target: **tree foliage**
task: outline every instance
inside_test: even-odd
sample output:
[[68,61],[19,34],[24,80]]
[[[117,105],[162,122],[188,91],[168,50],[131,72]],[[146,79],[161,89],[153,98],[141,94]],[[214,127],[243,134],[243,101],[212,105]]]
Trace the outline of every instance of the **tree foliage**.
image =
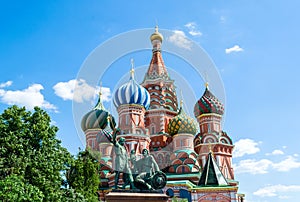
[[87,201],[91,202],[96,201],[98,201],[98,197],[96,193],[99,187],[99,182],[100,184],[98,169],[99,171],[99,162],[94,157],[98,155],[93,154],[88,150],[84,150],[86,151],[81,151],[77,156],[77,158],[71,167],[67,174],[67,180],[71,188],[76,190],[78,192],[82,193]]
[[16,106],[12,106],[4,111],[0,116],[0,191],[1,201],[63,201],[62,196],[65,190],[61,189],[63,178],[63,172],[72,164],[72,158],[69,152],[61,146],[60,140],[56,139],[56,133],[59,129],[55,126],[51,125],[51,120],[48,114],[43,110],[37,107],[32,111],[26,111],[25,107],[20,108]]

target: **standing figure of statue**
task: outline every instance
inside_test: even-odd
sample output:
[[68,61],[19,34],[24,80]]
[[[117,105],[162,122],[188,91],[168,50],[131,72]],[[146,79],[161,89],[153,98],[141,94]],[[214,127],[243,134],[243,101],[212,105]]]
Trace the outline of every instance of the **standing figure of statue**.
[[122,187],[123,188],[125,188],[127,184],[130,184],[131,188],[133,187],[133,179],[131,171],[129,164],[129,160],[126,148],[125,147],[125,138],[121,137],[120,137],[118,141],[116,141],[116,131],[115,129],[113,135],[113,139],[112,143],[114,144],[115,154],[116,154],[115,165],[115,187],[117,190],[119,181],[120,173],[124,174],[123,175],[123,179],[124,183]]
[[145,189],[152,190],[162,188],[165,186],[166,182],[166,177],[164,173],[159,170],[159,167],[155,160],[153,156],[149,155],[149,151],[146,149],[142,149],[143,158],[141,159],[137,162],[138,170],[141,172],[136,176],[135,181],[136,186],[140,188],[141,189]]

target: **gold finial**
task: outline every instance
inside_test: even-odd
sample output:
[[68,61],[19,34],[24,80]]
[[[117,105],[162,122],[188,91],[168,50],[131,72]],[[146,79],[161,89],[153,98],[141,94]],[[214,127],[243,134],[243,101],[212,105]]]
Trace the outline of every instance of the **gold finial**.
[[180,108],[184,107],[183,106],[183,100],[181,98],[180,104]]
[[102,94],[102,80],[100,83],[99,96],[101,100]]
[[205,82],[205,86],[208,90],[209,88],[209,83],[207,82]]
[[158,25],[156,25],[155,28],[155,33],[158,33]]
[[131,66],[130,75],[133,80],[134,78],[134,61],[135,60],[131,59]]
[[183,97],[182,88],[180,91],[181,100],[180,101],[180,108],[184,107],[183,106]]
[[211,143],[209,141],[208,149],[209,147],[209,153],[213,154],[211,155],[214,156],[214,155]]
[[208,77],[207,72],[205,69],[204,74],[205,86],[208,90],[209,88]]

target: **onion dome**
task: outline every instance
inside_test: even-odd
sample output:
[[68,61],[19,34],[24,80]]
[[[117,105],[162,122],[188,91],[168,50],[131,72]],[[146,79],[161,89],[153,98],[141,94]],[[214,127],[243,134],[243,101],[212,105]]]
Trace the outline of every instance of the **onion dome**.
[[131,104],[141,105],[145,107],[145,109],[148,109],[150,105],[150,95],[148,91],[134,80],[134,69],[132,68],[130,72],[131,72],[130,80],[126,83],[116,90],[113,101],[115,106],[118,108],[120,105]]
[[[182,133],[194,134],[193,135],[197,133],[196,125],[195,121],[185,113],[182,107],[180,107],[180,111],[179,111],[178,115],[171,119],[169,123],[168,124],[168,133],[173,136],[174,135]],[[182,102],[181,100],[181,104],[182,106]]]
[[[101,96],[102,94],[100,90],[98,101],[96,105],[93,109],[83,116],[81,123],[81,127],[83,131],[85,131],[89,129],[104,129],[106,126],[108,122],[107,119],[109,115],[111,116],[107,110],[105,109],[101,99]],[[113,125],[117,125],[116,124],[114,119],[113,116],[111,121]]]
[[163,37],[161,33],[158,32],[158,26],[155,27],[155,31],[150,37],[150,39],[151,41],[158,40],[161,42],[163,41]]
[[221,115],[223,115],[224,111],[224,106],[209,90],[207,82],[206,84],[206,88],[204,93],[200,99],[197,102],[194,107],[194,113],[195,117],[197,117],[203,114],[214,113]]

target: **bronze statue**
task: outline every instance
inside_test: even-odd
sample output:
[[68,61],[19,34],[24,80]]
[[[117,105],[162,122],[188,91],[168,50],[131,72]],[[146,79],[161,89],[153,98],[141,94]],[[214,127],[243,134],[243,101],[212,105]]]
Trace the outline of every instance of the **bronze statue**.
[[[133,149],[130,153],[130,158],[128,155],[127,151],[125,147],[125,138],[121,136],[117,142],[116,137],[119,131],[112,122],[110,123],[111,114],[108,118],[108,127],[102,130],[103,133],[109,141],[113,143],[115,151],[116,156],[115,161],[115,189],[117,189],[119,181],[120,173],[124,174],[123,175],[123,181],[124,183],[122,187],[123,189],[129,184],[131,189],[137,188],[143,190],[151,190],[162,189],[166,184],[167,179],[165,174],[159,170],[158,164],[156,162],[153,156],[149,155],[149,151],[146,149],[142,149],[143,158],[139,160],[136,160],[135,152]],[[131,168],[129,163],[129,162],[131,163]]]
[[135,179],[135,186],[140,189],[145,189],[152,190],[159,189],[163,188],[166,184],[166,175],[162,172],[160,170],[153,156],[149,155],[149,151],[147,149],[143,149],[142,153],[144,157],[136,162],[137,165],[136,165],[139,172]]
[[130,167],[129,166],[129,161],[127,152],[124,143],[125,145],[125,138],[121,137],[117,142],[116,139],[116,132],[114,132],[113,137],[113,143],[115,147],[115,152],[116,156],[115,163],[115,187],[117,190],[118,186],[118,185],[120,173],[123,173],[123,177],[124,183],[122,187],[123,188],[125,188],[129,181],[130,186],[133,187],[133,179]]

